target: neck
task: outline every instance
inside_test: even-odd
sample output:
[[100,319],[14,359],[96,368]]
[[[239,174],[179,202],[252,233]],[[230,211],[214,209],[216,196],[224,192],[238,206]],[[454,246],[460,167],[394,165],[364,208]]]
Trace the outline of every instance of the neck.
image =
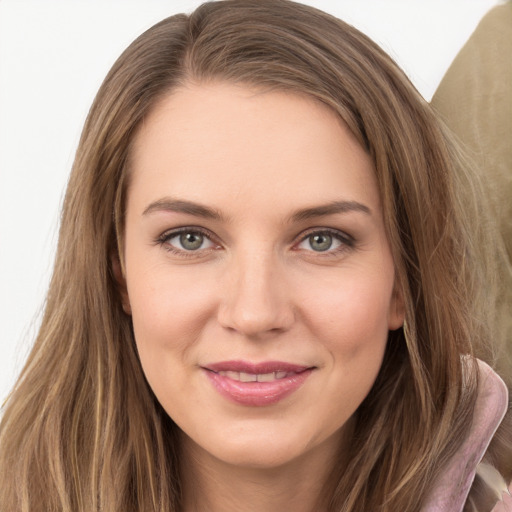
[[281,512],[286,509],[296,512],[327,512],[333,482],[331,476],[335,464],[339,469],[340,453],[343,458],[341,433],[333,446],[333,439],[326,441],[298,458],[276,467],[249,467],[230,464],[217,458],[206,452],[189,438],[184,439],[182,456],[183,512],[200,512],[206,510],[210,512],[262,512]]

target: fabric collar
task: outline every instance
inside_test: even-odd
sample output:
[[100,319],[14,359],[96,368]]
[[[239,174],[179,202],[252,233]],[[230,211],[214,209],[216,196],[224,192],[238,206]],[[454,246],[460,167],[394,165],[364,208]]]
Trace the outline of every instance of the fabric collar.
[[[477,466],[481,461],[496,431],[508,410],[508,390],[502,379],[485,363],[478,359],[479,378],[479,388],[471,428],[468,436],[457,453],[450,461],[437,480],[421,512],[462,512],[466,500],[475,477]],[[512,498],[509,494],[493,508],[492,512],[512,512]]]

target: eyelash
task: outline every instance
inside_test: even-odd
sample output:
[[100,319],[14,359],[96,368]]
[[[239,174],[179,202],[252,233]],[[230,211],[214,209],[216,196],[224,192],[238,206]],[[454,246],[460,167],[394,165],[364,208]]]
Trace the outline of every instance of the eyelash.
[[299,241],[293,245],[295,247],[305,241],[313,235],[330,235],[334,239],[340,242],[340,246],[336,248],[323,251],[315,251],[311,250],[306,252],[314,253],[318,257],[322,257],[326,258],[339,256],[341,254],[354,248],[356,240],[351,236],[341,231],[330,228],[318,228],[311,228],[305,232],[301,233]]
[[[184,258],[191,257],[197,257],[218,249],[220,245],[216,240],[212,233],[200,227],[194,226],[185,226],[183,227],[174,229],[165,232],[157,238],[156,243],[161,246],[167,251],[171,253]],[[199,249],[195,251],[176,248],[168,242],[178,236],[185,233],[190,234],[199,234],[201,235],[212,243],[214,246],[206,249]]]
[[[218,249],[220,245],[216,240],[212,233],[200,227],[192,226],[186,226],[165,232],[157,238],[156,243],[161,246],[167,251],[182,257],[196,257],[201,254],[202,255]],[[328,235],[340,242],[340,246],[334,249],[328,249],[325,251],[317,251],[311,250],[306,252],[314,253],[318,257],[329,257],[336,256],[355,247],[355,239],[346,233],[330,228],[311,228],[300,234],[298,241],[293,244],[294,250],[299,251],[296,247],[313,235]],[[215,246],[207,249],[199,249],[196,251],[191,250],[179,249],[169,244],[169,241],[183,233],[196,234],[200,234],[211,242]]]

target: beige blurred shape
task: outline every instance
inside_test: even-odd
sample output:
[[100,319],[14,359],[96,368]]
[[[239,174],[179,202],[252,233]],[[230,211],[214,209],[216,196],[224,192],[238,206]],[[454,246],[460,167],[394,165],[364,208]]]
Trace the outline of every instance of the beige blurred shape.
[[[476,162],[481,173],[482,180],[488,191],[492,209],[504,240],[508,258],[503,263],[500,275],[503,285],[502,310],[498,332],[504,336],[506,348],[497,366],[503,371],[507,365],[506,359],[512,360],[512,1],[493,7],[483,18],[470,38],[454,60],[440,84],[432,99],[432,104],[449,128],[453,131]],[[509,366],[504,377],[512,385],[512,374]]]

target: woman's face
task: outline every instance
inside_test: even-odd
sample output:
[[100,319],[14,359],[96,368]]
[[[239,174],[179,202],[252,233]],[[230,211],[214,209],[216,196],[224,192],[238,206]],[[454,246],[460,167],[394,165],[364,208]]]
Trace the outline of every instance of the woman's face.
[[262,92],[248,87],[218,83],[180,88],[162,100],[144,122],[135,139],[131,163],[132,178],[128,193],[125,240],[125,309],[132,315],[135,337],[144,373],[158,400],[181,429],[197,453],[246,467],[274,467],[338,444],[343,428],[371,389],[382,362],[389,330],[398,328],[404,320],[401,301],[395,289],[394,266],[386,236],[372,161],[340,120],[327,107],[309,98],[285,92]]

